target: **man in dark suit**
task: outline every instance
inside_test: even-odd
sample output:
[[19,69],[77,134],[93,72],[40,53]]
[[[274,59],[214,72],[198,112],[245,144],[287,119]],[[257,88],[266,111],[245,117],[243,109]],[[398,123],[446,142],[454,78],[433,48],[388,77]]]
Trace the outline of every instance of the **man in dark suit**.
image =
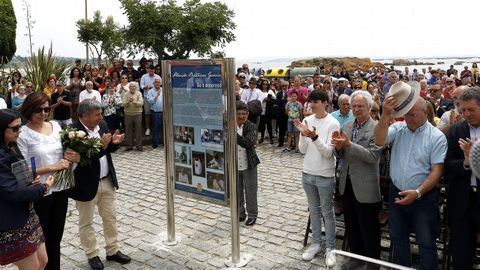
[[454,108],[454,104],[452,100],[445,99],[442,95],[442,88],[440,83],[435,83],[437,84],[433,84],[430,88],[430,98],[434,103],[436,107],[436,116],[440,118],[441,118],[443,114],[447,111],[449,111]]
[[[342,128],[342,132],[333,132],[332,142],[335,146],[335,153],[336,157],[343,160],[341,168],[339,190],[342,195],[345,221],[346,235],[351,252],[373,258],[380,259],[381,248],[380,243],[380,225],[378,219],[378,214],[381,207],[381,198],[379,180],[379,160],[383,147],[375,146],[374,135],[375,123],[370,116],[370,110],[373,103],[373,97],[366,91],[355,91],[351,97],[351,105],[355,120],[346,122]],[[364,262],[357,260],[348,260],[340,268],[350,270],[359,268]],[[366,269],[375,269],[372,264]]]
[[117,130],[113,135],[109,132],[107,124],[102,119],[102,111],[101,104],[94,100],[87,99],[80,103],[77,110],[79,119],[73,126],[75,129],[84,131],[90,137],[96,137],[101,139],[102,146],[99,154],[91,158],[88,165],[78,165],[74,172],[75,174],[76,185],[70,192],[70,197],[76,200],[76,207],[79,212],[79,228],[81,244],[86,254],[90,266],[94,269],[103,269],[104,265],[98,256],[99,252],[97,245],[93,223],[94,208],[97,206],[99,214],[102,219],[106,248],[107,260],[112,260],[124,264],[130,262],[131,258],[120,252],[117,237],[117,231],[115,201],[115,189],[119,189],[115,171],[110,153],[115,151],[119,148],[119,144],[123,141],[124,135]]
[[449,225],[451,232],[451,236],[453,264],[454,269],[472,269],[475,250],[477,239],[477,235],[480,231],[480,198],[478,188],[478,179],[471,172],[469,161],[469,155],[471,147],[475,141],[480,139],[480,87],[471,87],[463,92],[459,97],[459,104],[465,120],[457,123],[449,128],[448,135],[448,149],[445,164],[446,168],[445,175],[449,187],[448,192],[448,209]]
[[276,123],[279,128],[279,135],[278,140],[279,142],[278,147],[283,147],[284,143],[284,141],[287,129],[287,125],[288,117],[285,111],[285,107],[287,102],[288,102],[288,86],[289,86],[287,81],[282,81],[280,85],[280,89],[277,93],[276,95],[277,107],[277,119]]

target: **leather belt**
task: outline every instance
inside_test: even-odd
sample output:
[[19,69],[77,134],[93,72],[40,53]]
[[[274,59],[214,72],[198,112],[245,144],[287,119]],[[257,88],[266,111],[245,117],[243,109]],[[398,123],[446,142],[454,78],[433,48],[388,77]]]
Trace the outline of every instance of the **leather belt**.
[[100,181],[102,181],[110,177],[110,174],[109,174],[104,177],[100,178]]

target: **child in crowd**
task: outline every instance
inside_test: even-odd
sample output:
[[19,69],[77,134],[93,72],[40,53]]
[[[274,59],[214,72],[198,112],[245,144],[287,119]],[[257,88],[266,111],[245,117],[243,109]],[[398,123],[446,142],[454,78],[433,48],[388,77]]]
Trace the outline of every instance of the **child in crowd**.
[[297,92],[293,91],[291,94],[290,99],[287,103],[285,107],[286,113],[288,116],[287,130],[288,132],[288,142],[286,150],[291,152],[292,148],[292,138],[294,135],[295,141],[295,151],[298,152],[299,133],[298,129],[294,126],[294,120],[297,119],[301,120],[302,118],[303,107],[301,103],[297,99]]

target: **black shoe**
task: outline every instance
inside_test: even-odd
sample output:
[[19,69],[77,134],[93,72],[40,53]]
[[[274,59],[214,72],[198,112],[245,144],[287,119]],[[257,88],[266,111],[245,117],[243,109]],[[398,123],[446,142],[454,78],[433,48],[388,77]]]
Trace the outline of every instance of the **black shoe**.
[[272,139],[270,139],[270,144],[274,145],[272,144],[274,144],[274,140]]
[[279,143],[277,147],[283,147],[285,145],[283,143]]
[[258,144],[262,144],[264,140],[264,138],[261,138],[258,142]]
[[155,144],[151,147],[154,149],[158,148],[158,145],[155,145]]
[[344,270],[354,270],[359,268],[365,265],[365,263],[366,262],[355,259],[350,259],[345,263],[341,266],[341,269]]
[[124,152],[125,150],[125,152],[133,150],[133,148],[131,147],[126,147],[128,148],[125,148]]
[[239,222],[244,222],[246,219],[246,217],[242,216],[244,217],[239,217]]
[[91,268],[97,270],[105,269],[104,268],[104,266],[102,262],[98,256],[96,256],[87,260]]
[[142,152],[143,150],[143,148],[141,147],[136,147],[136,150]]
[[126,264],[130,262],[131,260],[132,259],[128,256],[124,254],[119,251],[113,255],[105,257],[109,261],[115,261],[121,264]]
[[256,222],[256,218],[248,218],[246,222],[245,223],[246,226],[253,226]]

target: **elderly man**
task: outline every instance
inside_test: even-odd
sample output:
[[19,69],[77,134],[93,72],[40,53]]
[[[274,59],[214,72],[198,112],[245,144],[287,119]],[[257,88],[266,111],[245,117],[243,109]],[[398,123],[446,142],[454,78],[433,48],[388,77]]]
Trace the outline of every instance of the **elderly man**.
[[[249,84],[249,88],[242,91],[240,98],[240,100],[248,105],[252,101],[257,100],[261,109],[261,103],[263,100],[263,95],[261,90],[257,88],[257,79],[253,78],[251,78],[248,83]],[[258,122],[261,111],[257,111],[257,112],[250,111],[248,120],[249,120],[253,123],[258,127]]]
[[79,229],[81,244],[84,251],[88,259],[88,262],[92,269],[103,269],[104,265],[98,256],[99,251],[93,226],[94,221],[94,208],[97,207],[103,226],[103,232],[106,244],[106,259],[115,261],[124,264],[130,262],[131,258],[119,251],[115,201],[116,194],[114,189],[118,189],[118,184],[115,171],[110,153],[116,151],[123,140],[123,134],[120,134],[118,130],[113,134],[109,132],[107,124],[102,119],[102,108],[100,103],[90,98],[79,103],[78,110],[79,120],[72,126],[77,129],[85,132],[91,137],[96,137],[101,139],[102,146],[99,154],[90,158],[90,164],[86,165],[78,165],[74,172],[77,185],[69,191],[69,196],[76,201],[76,205],[79,215]]
[[[381,198],[379,180],[379,158],[381,154],[382,148],[375,145],[374,138],[374,129],[376,124],[370,116],[370,111],[374,100],[368,91],[355,91],[351,97],[352,110],[356,120],[349,121],[343,125],[341,133],[334,132],[332,140],[336,150],[335,154],[337,158],[343,160],[340,177],[339,190],[343,197],[343,203],[346,233],[351,252],[373,258],[380,259],[380,225],[378,221],[378,216],[381,205]],[[342,265],[342,269],[352,270],[364,265],[360,260],[350,260]]]
[[154,80],[154,87],[148,92],[147,99],[148,103],[150,103],[151,111],[153,118],[153,148],[155,149],[160,145],[164,145],[163,122],[163,102],[162,81],[161,77]]
[[[146,98],[150,89],[154,87],[154,80],[159,78],[161,79],[160,75],[155,74],[155,68],[152,64],[147,67],[147,73],[142,76],[140,82],[140,91],[142,92],[144,97]],[[150,115],[151,111],[150,104],[147,102],[144,103],[145,124],[146,128],[145,135],[148,136],[150,135],[150,125],[151,119]]]
[[448,134],[448,130],[451,126],[460,121],[464,119],[459,108],[460,104],[459,105],[458,97],[469,87],[465,86],[459,86],[459,87],[455,89],[452,95],[452,97],[454,104],[454,108],[444,113],[441,118],[440,121],[439,125],[437,127],[446,135]]
[[143,151],[142,144],[142,112],[143,98],[141,93],[137,89],[137,82],[129,82],[129,91],[124,94],[122,102],[124,106],[125,122],[125,128],[127,144],[125,151],[132,151],[134,143],[133,131],[135,131],[135,137],[136,149],[139,151]]
[[436,83],[430,86],[430,100],[435,104],[436,110],[436,116],[440,118],[441,118],[443,114],[447,111],[451,110],[454,106],[454,104],[452,100],[445,99],[442,95],[442,87],[440,83]]
[[389,91],[390,87],[398,81],[398,74],[394,71],[392,71],[388,73],[387,80],[386,84],[383,86],[382,90],[383,96],[387,96],[386,95]]
[[477,244],[477,236],[480,231],[480,200],[478,180],[473,174],[471,170],[469,160],[470,150],[474,142],[480,139],[480,87],[472,87],[464,90],[458,98],[458,101],[465,120],[457,123],[450,127],[448,131],[448,150],[445,162],[446,171],[445,175],[449,186],[448,199],[449,226],[451,231],[451,236],[453,263],[454,270],[473,269],[473,264],[474,256]]
[[[412,266],[409,235],[412,229],[415,233],[420,252],[420,270],[437,269],[438,265],[436,241],[438,230],[438,212],[437,199],[438,191],[436,187],[443,173],[443,165],[447,149],[447,141],[444,134],[427,121],[427,106],[425,100],[418,96],[419,85],[400,83],[393,85],[383,105],[383,112],[375,130],[375,145],[382,146],[392,143],[390,175],[392,180],[389,195],[389,206],[390,214],[389,231],[394,251],[393,262],[405,266]],[[404,115],[405,121],[393,123],[389,128],[390,117],[400,117]]]
[[332,112],[331,114],[340,124],[342,126],[347,122],[354,119],[354,117],[350,109],[350,98],[351,97],[346,94],[342,94],[338,99],[339,110]]
[[101,96],[99,92],[99,91],[93,89],[93,82],[91,81],[87,81],[85,84],[85,90],[81,91],[79,97],[79,102],[82,102],[83,100],[90,99],[97,100],[95,101],[101,102]]

